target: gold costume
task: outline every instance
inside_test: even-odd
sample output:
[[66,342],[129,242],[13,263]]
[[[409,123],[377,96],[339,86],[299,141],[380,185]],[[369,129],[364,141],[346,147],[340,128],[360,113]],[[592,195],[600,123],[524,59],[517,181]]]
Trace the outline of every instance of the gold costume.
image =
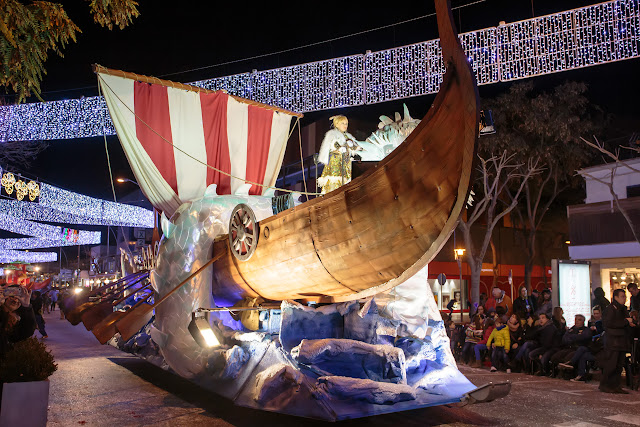
[[349,150],[343,153],[337,150],[329,152],[329,162],[324,168],[321,176],[318,180],[322,187],[322,194],[328,193],[351,181],[352,161]]

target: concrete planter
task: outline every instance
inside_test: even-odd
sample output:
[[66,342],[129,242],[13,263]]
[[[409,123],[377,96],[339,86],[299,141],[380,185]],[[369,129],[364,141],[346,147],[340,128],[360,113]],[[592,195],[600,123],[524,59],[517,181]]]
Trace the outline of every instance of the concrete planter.
[[49,396],[49,380],[44,381],[5,383],[2,392],[2,400],[0,408],[0,427],[13,427],[17,426],[44,427],[47,423],[47,416]]

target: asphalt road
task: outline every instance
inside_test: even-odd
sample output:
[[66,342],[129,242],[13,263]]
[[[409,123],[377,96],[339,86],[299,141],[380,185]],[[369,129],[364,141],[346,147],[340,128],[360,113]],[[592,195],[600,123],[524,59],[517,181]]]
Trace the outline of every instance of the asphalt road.
[[[50,379],[49,426],[143,426],[239,426],[243,427],[292,426],[315,426],[327,423],[238,407],[230,401],[202,389],[177,376],[109,346],[102,346],[81,324],[74,327],[65,320],[60,320],[57,312],[45,315],[48,338],[46,342],[57,360],[58,370]],[[438,425],[535,426],[590,427],[597,426],[640,426],[640,392],[631,391],[629,395],[605,394],[597,390],[597,382],[580,383],[521,374],[491,373],[486,369],[475,369],[462,366],[461,371],[476,385],[508,379],[514,383],[510,395],[494,402],[456,407],[443,406],[346,421],[336,423],[342,426],[434,426]]]

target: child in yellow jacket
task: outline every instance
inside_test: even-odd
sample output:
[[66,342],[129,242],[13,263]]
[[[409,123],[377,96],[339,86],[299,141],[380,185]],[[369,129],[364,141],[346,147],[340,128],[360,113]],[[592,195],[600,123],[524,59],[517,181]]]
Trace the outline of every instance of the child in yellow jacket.
[[[497,371],[496,365],[501,360],[506,366],[509,362],[507,353],[511,346],[509,329],[507,328],[505,322],[499,316],[495,321],[495,328],[492,332],[487,342],[487,347],[492,349],[491,364],[490,372],[494,372]],[[508,367],[507,372],[508,373],[512,372]]]

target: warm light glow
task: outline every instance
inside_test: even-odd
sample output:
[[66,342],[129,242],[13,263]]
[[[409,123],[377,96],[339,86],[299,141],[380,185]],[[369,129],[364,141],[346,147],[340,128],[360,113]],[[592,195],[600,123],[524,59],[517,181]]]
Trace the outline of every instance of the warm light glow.
[[38,266],[37,266],[33,269],[36,271],[40,271],[41,268]]
[[75,294],[78,294],[82,292],[82,288],[75,288],[74,291]]
[[570,243],[570,240],[568,240],[564,242],[566,243],[564,244],[570,245],[571,241]]
[[454,249],[454,253],[456,256],[457,257],[462,257],[464,255],[465,249]]
[[211,329],[201,329],[200,332],[202,335],[208,347],[213,347],[218,346],[221,344],[220,343]]
[[122,183],[126,182],[125,179],[121,178],[117,178],[117,182]]

